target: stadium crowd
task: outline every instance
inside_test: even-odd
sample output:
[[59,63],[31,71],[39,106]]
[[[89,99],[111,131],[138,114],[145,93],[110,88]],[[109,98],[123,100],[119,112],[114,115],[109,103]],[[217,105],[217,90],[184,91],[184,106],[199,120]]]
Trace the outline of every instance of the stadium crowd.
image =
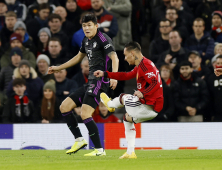
[[[84,35],[81,25],[81,18],[88,12],[94,12],[98,20],[98,29],[112,38],[119,61],[119,71],[130,71],[133,67],[128,65],[123,54],[124,45],[131,40],[139,42],[143,48],[149,49],[148,54],[144,53],[145,57],[149,58],[159,69],[163,84],[164,100],[164,108],[152,122],[218,122],[222,121],[222,76],[217,77],[214,73],[214,68],[222,68],[222,0],[106,0],[0,0],[0,123],[60,123],[64,122],[59,109],[61,102],[70,94],[88,82],[89,65],[87,56],[77,65],[66,70],[61,70],[53,75],[46,74],[50,65],[59,65],[67,61],[77,54],[81,46]],[[104,105],[100,103],[93,116],[96,123],[121,122],[116,116],[108,111]],[[113,98],[124,92],[125,82],[120,80],[116,89],[109,91],[109,95]],[[79,107],[73,111],[80,123],[82,121],[80,117],[81,111]]]

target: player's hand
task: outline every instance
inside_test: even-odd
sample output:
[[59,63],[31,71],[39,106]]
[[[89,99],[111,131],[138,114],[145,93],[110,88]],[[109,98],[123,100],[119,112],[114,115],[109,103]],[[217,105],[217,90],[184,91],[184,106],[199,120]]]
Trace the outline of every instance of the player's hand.
[[171,59],[172,59],[172,56],[169,54],[167,54],[165,58],[165,63],[169,64]]
[[100,70],[98,70],[94,72],[94,76],[97,77],[104,77],[104,72]]
[[113,91],[116,87],[117,85],[117,83],[118,81],[114,79],[110,79],[110,86]]
[[137,97],[142,99],[143,98],[143,94],[139,91],[135,91],[134,94],[134,96],[138,96]]
[[52,66],[48,68],[48,74],[52,74],[59,71],[58,66]]
[[214,72],[216,76],[218,76],[222,75],[222,68],[217,68],[213,70],[215,71]]

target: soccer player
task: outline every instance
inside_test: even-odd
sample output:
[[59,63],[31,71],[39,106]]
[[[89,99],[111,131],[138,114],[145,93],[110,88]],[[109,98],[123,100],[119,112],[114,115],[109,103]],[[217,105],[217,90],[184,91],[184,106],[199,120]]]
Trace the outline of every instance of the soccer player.
[[101,101],[105,104],[108,109],[123,107],[125,105],[126,112],[127,112],[124,116],[124,121],[126,139],[128,144],[127,152],[122,155],[119,159],[132,158],[137,158],[134,150],[135,148],[135,141],[136,133],[134,123],[138,123],[150,120],[156,117],[158,113],[162,110],[163,104],[163,95],[162,82],[158,70],[155,66],[153,62],[146,58],[142,54],[140,45],[136,42],[131,42],[126,44],[124,50],[125,60],[131,65],[136,65],[134,69],[130,72],[119,72],[113,73],[111,72],[98,70],[94,72],[95,77],[99,77],[110,78],[118,80],[127,80],[131,79],[135,77],[137,78],[137,89],[134,93],[134,95],[128,94],[122,94],[118,97],[117,97],[112,100],[104,93],[101,93],[100,98],[101,96]]
[[[109,85],[109,78],[98,78],[93,75],[94,71],[100,69],[105,71],[109,68],[112,63],[112,71],[117,73],[118,69],[118,65],[119,61],[113,46],[112,41],[106,34],[102,33],[98,30],[98,26],[96,16],[92,13],[87,13],[82,19],[82,26],[85,36],[82,42],[82,45],[78,54],[67,62],[59,66],[54,66],[50,67],[48,73],[51,74],[60,70],[62,70],[75,65],[78,63],[87,55],[89,62],[89,71],[88,82],[87,86],[82,87],[77,90],[64,100],[60,106],[60,110],[65,119],[70,130],[75,138],[75,142],[71,149],[66,152],[68,154],[75,153],[79,150],[87,145],[86,141],[83,137],[78,126],[78,123],[72,112],[73,108],[81,106],[81,117],[87,128],[89,132],[90,137],[95,147],[94,151],[84,155],[85,156],[102,156],[107,155],[102,147],[100,140],[98,129],[92,117],[92,114],[95,110],[99,103],[100,99],[100,92],[107,92]],[[117,81],[113,79],[110,79],[110,87],[114,90],[116,87]],[[109,62],[110,58],[113,62]]]

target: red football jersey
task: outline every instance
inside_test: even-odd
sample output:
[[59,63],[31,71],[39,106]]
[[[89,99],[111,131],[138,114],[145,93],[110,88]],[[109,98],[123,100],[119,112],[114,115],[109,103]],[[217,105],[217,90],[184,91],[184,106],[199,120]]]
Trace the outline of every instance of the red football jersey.
[[132,71],[128,72],[108,72],[107,70],[107,74],[108,78],[110,78],[118,80],[128,80],[133,78],[136,77],[137,81],[137,89],[143,94],[144,98],[140,99],[141,103],[153,106],[155,111],[158,112],[162,111],[164,99],[163,101],[163,91],[161,78],[158,70],[152,61],[144,57],[143,58],[139,65],[135,67]]

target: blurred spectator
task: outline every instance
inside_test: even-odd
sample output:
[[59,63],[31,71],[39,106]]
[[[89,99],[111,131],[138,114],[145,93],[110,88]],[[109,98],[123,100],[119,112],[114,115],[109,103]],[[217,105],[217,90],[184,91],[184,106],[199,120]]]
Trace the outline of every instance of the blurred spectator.
[[[14,71],[13,77],[16,78],[24,78],[26,81],[26,94],[33,103],[35,108],[37,109],[39,107],[42,96],[42,89],[44,84],[42,80],[38,77],[36,71],[31,67],[30,63],[26,60],[21,60],[18,67]],[[7,91],[7,96],[10,97],[11,97],[13,93],[12,86],[12,81],[11,81],[8,86]]]
[[149,48],[149,59],[155,63],[158,61],[160,54],[164,52],[165,51],[170,48],[169,41],[169,34],[172,30],[172,28],[169,20],[167,19],[162,19],[159,24],[159,30],[161,34],[162,35],[152,41]]
[[44,83],[45,83],[50,80],[53,79],[55,79],[53,74],[48,74],[48,69],[50,65],[50,61],[48,57],[49,56],[47,56],[43,54],[39,55],[36,61],[36,62],[38,69],[37,73],[39,78],[41,78]]
[[81,72],[76,73],[76,74],[77,75],[73,76],[72,81],[73,79],[76,83],[77,81],[78,87],[78,88],[82,86],[87,83],[88,83],[89,67],[89,63],[87,55],[86,58],[85,56],[81,62],[81,66],[80,64],[81,68]]
[[211,67],[211,72],[214,73],[214,69],[216,68],[216,61],[217,57],[221,55],[222,54],[216,54],[211,60],[211,65],[210,69]]
[[[78,53],[81,46],[82,40],[84,39],[85,35],[82,28],[81,28],[73,34],[71,45],[72,45],[72,51],[73,55],[79,54]],[[81,22],[83,15],[84,17],[87,12],[84,12],[81,14],[80,21],[79,21],[81,25],[83,23]]]
[[174,30],[180,31],[179,32],[183,41],[184,43],[186,39],[189,35],[189,33],[186,26],[185,27],[186,23],[185,25],[179,17],[178,19],[178,13],[176,8],[174,7],[169,7],[168,9],[167,7],[166,14],[166,18],[171,22],[171,26],[173,29]]
[[4,95],[5,94],[9,83],[13,78],[13,73],[14,69],[18,67],[20,62],[22,58],[22,52],[20,48],[16,47],[12,49],[10,53],[11,62],[10,65],[7,66],[2,69],[0,73],[0,91],[4,91]]
[[67,15],[66,19],[73,23],[75,26],[76,31],[75,29],[74,32],[75,32],[81,28],[81,24],[79,24],[80,16],[82,12],[81,8],[77,5],[76,0],[66,0],[66,5]]
[[50,13],[52,13],[55,9],[56,8],[55,4],[49,2],[49,0],[36,0],[34,3],[29,6],[28,7],[28,15],[27,20],[29,20],[35,18],[39,12],[40,5],[44,4],[48,4],[50,6],[49,10],[50,8]]
[[117,34],[118,30],[118,26],[116,18],[111,14],[103,7],[104,3],[104,1],[102,0],[91,0],[92,9],[95,14],[97,18],[97,22],[99,26],[100,27],[98,27],[101,32],[106,33],[112,40]]
[[[105,1],[104,2],[104,6],[108,12],[109,12],[115,16],[117,20],[118,24],[119,32],[118,30],[117,36],[113,38],[113,42],[119,59],[119,65],[121,66],[118,71],[124,71],[129,70],[129,66],[127,62],[123,59],[125,59],[125,57],[123,53],[124,45],[128,42],[132,40],[131,29],[131,18],[132,6],[130,0],[109,1],[107,1],[107,0]],[[110,94],[111,98],[117,97],[118,96],[122,93],[124,92],[124,88],[125,82],[123,81],[119,81],[117,85],[117,88]]]
[[169,49],[161,54],[161,56],[156,64],[156,66],[160,68],[163,65],[168,64],[173,71],[173,73],[176,80],[179,76],[179,68],[178,64],[183,61],[186,60],[188,60],[189,51],[181,46],[181,42],[182,40],[178,31],[171,31],[169,35],[169,39],[170,49]]
[[22,38],[20,34],[14,33],[13,33],[10,38],[10,47],[4,54],[1,59],[1,68],[5,67],[9,65],[10,65],[11,61],[9,55],[10,57],[11,49],[17,47],[18,47],[22,50],[22,54],[23,58],[24,59],[28,60],[33,68],[37,67],[36,66],[36,63],[34,54],[28,50],[26,50],[26,49],[22,44]]
[[210,31],[212,27],[210,26],[212,26],[211,21],[212,23],[212,15],[213,11],[222,11],[222,5],[220,0],[205,0],[201,3],[200,3],[195,12],[195,17],[200,17],[204,19],[206,27],[206,31]]
[[18,19],[24,21],[25,21],[25,20],[27,16],[27,9],[26,5],[22,4],[19,0],[5,0],[5,1],[7,5],[8,11],[12,11],[16,13]]
[[116,117],[116,116],[109,112],[105,105],[101,102],[99,104],[99,114],[95,114],[93,117],[94,121],[97,123],[121,123],[121,120]]
[[173,98],[173,94],[171,89],[165,82],[164,80],[162,84],[163,85],[163,89],[164,101],[163,109],[158,113],[157,117],[156,117],[151,121],[158,122],[166,122],[171,121],[172,114],[173,116],[174,114],[175,108]]
[[29,34],[33,39],[33,41],[37,47],[38,43],[38,33],[41,28],[48,27],[48,19],[50,11],[50,6],[48,4],[44,3],[40,5],[39,4],[38,16],[36,16],[36,17],[29,20],[26,25],[27,26],[27,30]]
[[217,54],[221,54],[222,56],[222,43],[217,43],[215,47],[214,48],[214,54],[216,55]]
[[57,8],[56,6],[54,13],[60,15],[60,16],[62,19],[62,28],[61,28],[64,33],[66,33],[67,36],[73,35],[73,33],[78,29],[76,28],[75,27],[74,23],[73,23],[70,21],[66,19],[67,15],[66,9],[64,7],[60,6],[58,6]]
[[90,9],[91,9],[91,0],[76,0],[78,5],[82,10],[86,11]]
[[198,51],[201,56],[202,60],[202,61],[204,64],[206,60],[211,60],[214,54],[213,49],[214,51],[214,40],[213,40],[208,32],[204,32],[205,26],[204,20],[201,18],[196,18],[193,23],[193,28],[194,34],[192,35],[188,38],[187,39],[185,44],[185,48],[186,48],[191,51],[194,50]]
[[170,8],[170,0],[162,0],[163,3],[152,10],[152,9],[151,7],[152,12],[151,10],[152,14],[151,16],[152,18],[152,24],[150,30],[151,41],[154,38],[155,32],[156,29],[160,21],[160,20],[164,18],[166,14],[166,10],[169,6]]
[[58,99],[55,94],[56,92],[55,81],[53,80],[49,80],[51,81],[46,82],[43,88],[43,97],[41,105],[41,116],[42,118],[41,123],[62,123],[62,117],[61,113],[59,109],[60,104],[61,104],[59,100]]
[[[218,78],[215,74],[211,74],[211,75],[208,80],[208,85],[211,97],[212,105],[213,105],[212,112],[213,113],[212,117],[213,121],[221,122],[222,120],[222,107],[221,103],[222,97],[222,83],[221,85],[222,80],[222,76],[218,76]],[[216,68],[222,68],[222,55],[219,55],[216,60]]]
[[1,46],[4,47],[2,48],[6,50],[8,48],[9,40],[10,42],[10,37],[13,32],[13,30],[14,26],[17,21],[17,15],[12,11],[10,11],[6,13],[5,18],[5,25],[2,29],[0,34],[1,40]]
[[65,69],[63,70],[58,71],[60,72],[54,73],[54,74],[56,82],[56,95],[61,102],[73,92],[78,88],[78,87],[77,83],[73,80],[71,80],[67,78],[66,79],[67,71]]
[[176,8],[178,12],[178,18],[180,18],[186,26],[189,32],[193,31],[191,29],[191,27],[193,23],[194,17],[191,11],[191,8],[190,10],[188,6],[187,5],[188,9],[186,8],[184,8],[183,4],[183,0],[171,0],[170,2],[171,6]]
[[37,51],[36,47],[32,40],[26,31],[27,31],[26,29],[26,25],[21,21],[17,21],[16,24],[15,24],[13,29],[15,33],[20,34],[22,37],[22,43],[24,47],[30,51],[35,55],[36,55]]
[[198,51],[194,51],[194,50],[190,52],[188,59],[188,61],[192,63],[193,73],[195,75],[198,77],[200,77],[202,79],[207,80],[211,73],[210,69],[206,66],[203,64],[201,64],[202,59]]
[[48,23],[51,33],[52,37],[56,37],[60,39],[61,43],[61,44],[63,48],[68,46],[68,36],[63,32],[61,28],[62,28],[62,17],[61,19],[60,15],[56,14],[52,14],[49,16],[49,20]]
[[14,95],[9,97],[5,104],[3,113],[2,118],[2,122],[5,123],[30,123],[35,121],[35,117],[36,117],[33,104],[30,100],[25,93],[26,87],[26,83],[24,79],[20,78],[17,78],[13,80],[12,84],[13,90],[15,94]]
[[173,75],[172,70],[171,70],[169,65],[162,65],[160,68],[160,74],[162,79],[165,83],[167,86],[171,86],[173,84],[174,80],[174,79]]
[[214,38],[215,42],[220,43],[222,43],[222,12],[220,11],[214,11],[212,15],[213,15],[212,18],[212,25],[211,36]]
[[51,38],[51,33],[49,29],[50,28],[45,27],[41,29],[40,29],[38,33],[39,38],[38,42],[37,51],[37,57],[41,54],[45,54],[47,55],[49,53],[48,50],[49,39]]
[[172,90],[173,88],[174,101],[176,109],[176,115],[178,119],[179,122],[203,122],[203,116],[205,113],[205,109],[209,100],[209,95],[207,87],[205,81],[191,73],[193,72],[192,65],[189,61],[183,61],[180,65],[180,74],[181,74],[179,78],[174,84]]
[[63,50],[62,52],[62,48],[61,41],[56,37],[54,37],[50,39],[49,42],[48,48],[49,52],[49,56],[51,65],[55,65],[59,64],[64,63],[69,59],[67,55]]
[[5,24],[5,15],[8,9],[7,10],[7,5],[5,1],[6,0],[1,0],[0,3],[0,32],[1,30],[4,26]]

